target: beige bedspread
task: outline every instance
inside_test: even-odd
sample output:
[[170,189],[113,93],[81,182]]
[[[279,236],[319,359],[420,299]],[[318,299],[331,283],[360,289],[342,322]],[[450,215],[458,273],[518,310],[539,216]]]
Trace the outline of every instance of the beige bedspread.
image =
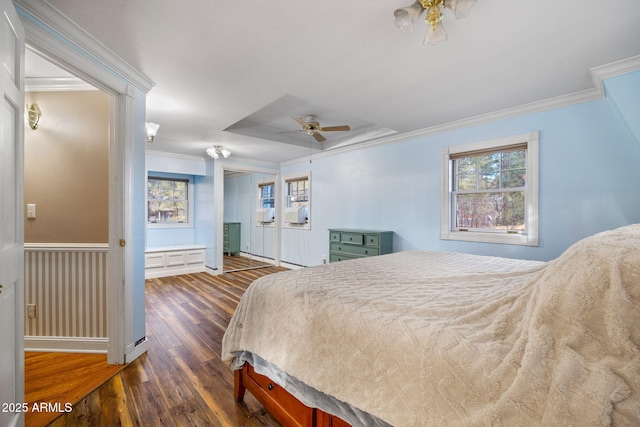
[[241,301],[223,340],[222,359],[231,360],[237,350],[245,350],[256,354],[309,385],[397,426],[486,426],[520,426],[537,425],[560,426],[640,425],[640,225],[633,225],[583,239],[552,262],[544,263],[460,254],[413,251],[320,266],[266,276],[253,283]]

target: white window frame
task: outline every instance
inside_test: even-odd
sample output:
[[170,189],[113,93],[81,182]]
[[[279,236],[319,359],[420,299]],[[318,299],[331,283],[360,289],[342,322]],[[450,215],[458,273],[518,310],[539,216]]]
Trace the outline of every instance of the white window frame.
[[[271,179],[272,180],[258,180],[256,183],[256,195],[257,193],[256,202],[256,210],[257,212],[263,209],[262,202],[262,187],[268,185],[272,185],[274,190],[273,198],[274,210],[276,207],[276,184],[275,180]],[[278,214],[277,216],[278,209],[275,210],[276,214],[275,219],[273,222],[264,223],[260,221],[256,220],[256,227],[275,227],[276,222],[278,219]]]
[[149,217],[148,212],[148,200],[146,197],[147,192],[145,186],[145,212],[147,220],[146,221],[147,227],[152,228],[194,228],[194,177],[190,175],[173,174],[154,172],[149,171],[147,174],[147,181],[150,179],[163,179],[180,181],[182,182],[187,181],[187,194],[188,200],[187,209],[188,209],[186,222],[172,222],[156,223],[147,221]]
[[[283,212],[282,216],[282,223],[284,228],[310,230],[311,224],[311,207],[312,193],[311,172],[299,174],[284,177],[282,181],[282,189],[284,197],[282,198],[283,204],[281,212]],[[305,178],[308,182],[308,199],[306,203],[307,209],[307,218],[304,224],[285,222],[288,207],[288,200],[290,196],[288,192],[288,183],[292,181],[304,180]]]
[[[442,173],[443,185],[441,209],[441,240],[452,240],[533,246],[538,246],[538,203],[539,149],[539,131],[533,132],[456,146],[442,148]],[[527,148],[527,176],[525,188],[525,232],[520,232],[513,234],[506,231],[499,233],[494,231],[488,232],[474,230],[462,231],[454,229],[452,192],[453,186],[453,162],[451,157],[463,153],[487,150],[497,150],[526,142]]]

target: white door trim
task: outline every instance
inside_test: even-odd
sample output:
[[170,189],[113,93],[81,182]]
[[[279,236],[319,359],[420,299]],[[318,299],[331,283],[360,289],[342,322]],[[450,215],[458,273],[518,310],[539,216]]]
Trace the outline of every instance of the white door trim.
[[[47,3],[24,0],[15,0],[14,3],[25,27],[27,44],[40,55],[59,66],[111,95],[109,184],[109,265],[107,297],[108,311],[108,332],[109,338],[108,363],[125,363],[125,355],[134,340],[133,333],[134,328],[133,307],[127,296],[133,295],[134,277],[132,261],[134,244],[133,215],[133,175],[135,130],[135,87],[142,93],[148,92],[153,86],[153,82],[127,64],[94,38]],[[121,239],[128,243],[123,248],[120,244]]]

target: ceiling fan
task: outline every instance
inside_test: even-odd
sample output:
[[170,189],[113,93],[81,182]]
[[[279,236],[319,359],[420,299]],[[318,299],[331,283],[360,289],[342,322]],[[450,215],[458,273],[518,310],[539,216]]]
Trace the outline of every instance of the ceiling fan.
[[297,117],[293,117],[294,120],[299,123],[302,127],[302,131],[313,137],[317,142],[323,142],[327,140],[318,132],[345,131],[350,131],[350,127],[348,125],[321,127],[315,115],[307,115],[304,119]]

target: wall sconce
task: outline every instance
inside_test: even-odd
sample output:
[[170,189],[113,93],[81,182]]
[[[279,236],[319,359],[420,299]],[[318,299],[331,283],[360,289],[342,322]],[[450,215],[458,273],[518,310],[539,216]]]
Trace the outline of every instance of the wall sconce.
[[147,135],[147,140],[146,138],[145,142],[153,143],[156,135],[159,128],[159,125],[155,123],[151,122],[145,122],[145,127]]
[[30,127],[34,130],[38,128],[39,122],[42,116],[41,110],[38,105],[35,103],[30,106],[27,103],[26,107],[26,111],[27,121]]

